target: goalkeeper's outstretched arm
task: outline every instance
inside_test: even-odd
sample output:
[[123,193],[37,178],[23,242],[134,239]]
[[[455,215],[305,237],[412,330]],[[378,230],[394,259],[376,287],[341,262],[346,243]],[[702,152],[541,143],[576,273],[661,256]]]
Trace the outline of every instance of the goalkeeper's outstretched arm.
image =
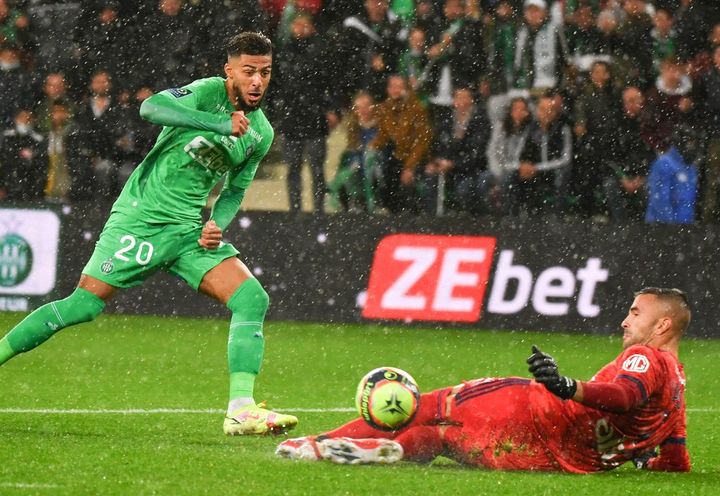
[[536,381],[543,384],[550,392],[563,399],[567,400],[571,399],[590,407],[615,413],[625,413],[638,406],[643,402],[642,394],[637,388],[633,388],[629,383],[621,382],[612,383],[592,382],[584,382],[560,375],[556,361],[553,357],[534,346],[532,348],[533,354],[528,358],[529,370],[533,375]]

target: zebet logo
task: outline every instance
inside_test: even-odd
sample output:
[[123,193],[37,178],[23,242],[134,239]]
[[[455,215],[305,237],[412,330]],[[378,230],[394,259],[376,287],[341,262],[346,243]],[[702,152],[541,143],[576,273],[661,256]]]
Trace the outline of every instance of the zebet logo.
[[485,289],[487,285],[496,238],[485,237],[414,235],[392,235],[383,239],[377,247],[370,277],[366,303],[362,316],[370,318],[431,320],[473,322],[479,319]]
[[555,266],[544,269],[535,278],[528,267],[514,262],[514,249],[500,250],[495,271],[491,278],[491,268],[496,242],[494,237],[402,235],[390,235],[379,242],[372,266],[363,316],[367,318],[475,322],[480,318],[486,287],[491,286],[486,312],[496,314],[512,314],[520,312],[529,305],[539,314],[550,316],[568,315],[573,304],[579,316],[597,317],[601,308],[593,302],[598,283],[608,280],[608,271],[603,269],[599,258],[589,258],[584,266],[575,272],[564,266]]

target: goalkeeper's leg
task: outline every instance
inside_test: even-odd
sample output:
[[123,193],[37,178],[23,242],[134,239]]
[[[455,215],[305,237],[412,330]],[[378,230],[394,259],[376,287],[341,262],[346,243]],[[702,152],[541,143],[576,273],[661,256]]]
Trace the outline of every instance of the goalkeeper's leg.
[[4,337],[0,341],[0,364],[4,363],[14,356],[31,350],[46,341],[61,329],[80,323],[94,320],[103,310],[105,306],[104,300],[92,292],[79,286],[71,295],[64,299],[51,302],[36,309],[17,325]]

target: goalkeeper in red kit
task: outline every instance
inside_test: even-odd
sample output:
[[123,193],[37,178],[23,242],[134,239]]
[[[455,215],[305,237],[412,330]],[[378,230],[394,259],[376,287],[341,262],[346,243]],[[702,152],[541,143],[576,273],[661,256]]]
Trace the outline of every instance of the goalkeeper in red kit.
[[322,435],[291,439],[280,444],[276,452],[280,456],[294,459],[329,460],[338,463],[390,463],[400,460],[427,462],[442,454],[461,463],[499,470],[527,470],[587,473],[610,470],[632,460],[638,468],[662,471],[690,471],[690,461],[686,445],[685,376],[678,355],[680,339],[690,323],[691,315],[686,295],[678,289],[646,288],[637,292],[628,313],[621,326],[623,333],[623,351],[617,358],[605,366],[586,382],[562,376],[554,359],[534,346],[527,361],[534,380],[520,377],[477,379],[422,395],[418,412],[410,424],[393,432],[379,431],[359,419]]

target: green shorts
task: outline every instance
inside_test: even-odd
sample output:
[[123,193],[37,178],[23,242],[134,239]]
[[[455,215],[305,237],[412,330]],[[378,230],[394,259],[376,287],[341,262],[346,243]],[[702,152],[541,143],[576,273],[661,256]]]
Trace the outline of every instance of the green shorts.
[[165,271],[178,276],[184,280],[193,288],[197,290],[205,274],[224,260],[236,256],[239,252],[230,244],[223,243],[216,250],[206,250],[198,245],[202,228],[183,225],[173,225],[169,224],[153,225],[117,213],[110,216],[101,234],[91,258],[81,272],[116,287],[125,288],[140,285],[150,276],[159,270]]

